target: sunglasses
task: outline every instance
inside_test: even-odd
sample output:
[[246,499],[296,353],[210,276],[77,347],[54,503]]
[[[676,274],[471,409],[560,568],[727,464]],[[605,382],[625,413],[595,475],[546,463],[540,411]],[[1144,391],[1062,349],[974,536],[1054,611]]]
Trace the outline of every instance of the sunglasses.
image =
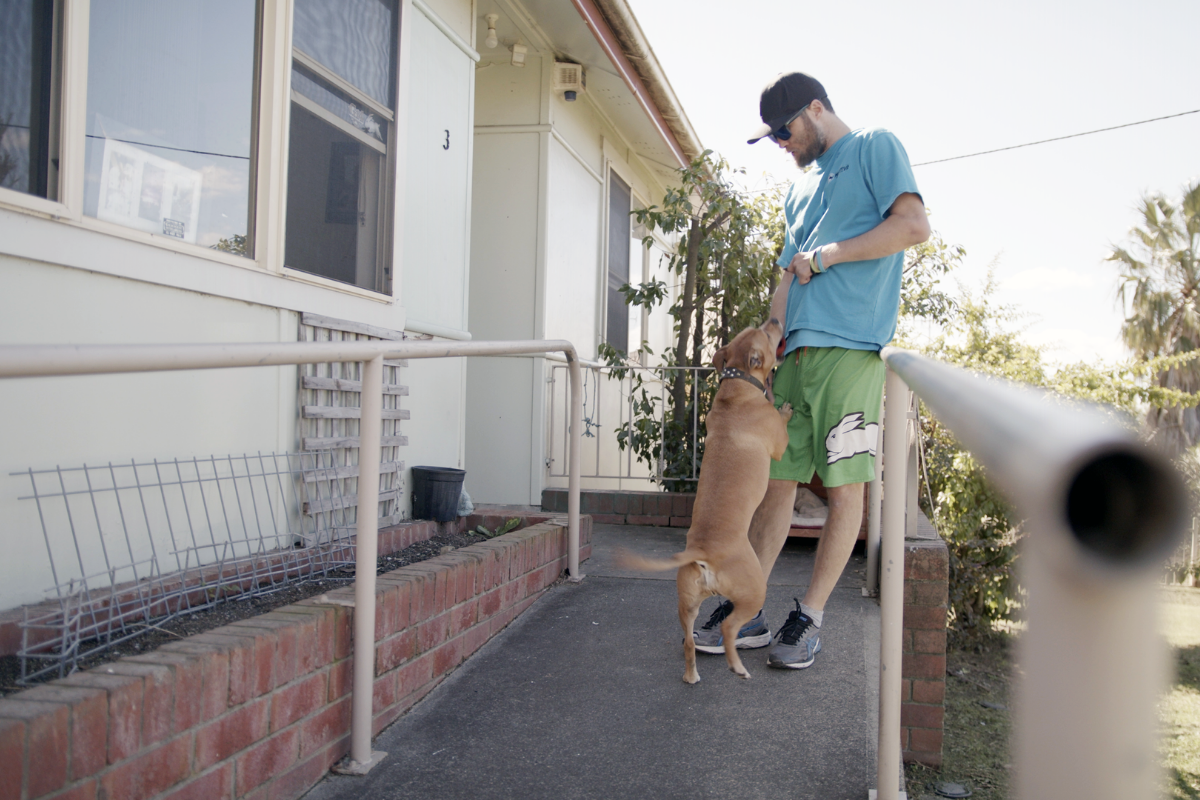
[[798,111],[779,128],[768,135],[773,141],[778,142],[789,140],[792,134],[789,128],[790,124],[796,119],[808,108],[811,103],[807,104]]

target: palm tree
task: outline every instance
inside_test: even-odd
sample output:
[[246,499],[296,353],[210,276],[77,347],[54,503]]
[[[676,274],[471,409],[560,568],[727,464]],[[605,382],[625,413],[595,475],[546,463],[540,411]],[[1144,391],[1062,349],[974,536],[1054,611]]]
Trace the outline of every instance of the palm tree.
[[[1115,247],[1108,260],[1119,263],[1120,277],[1117,295],[1127,315],[1122,327],[1122,338],[1127,347],[1140,359],[1187,353],[1200,347],[1200,259],[1200,180],[1184,189],[1182,201],[1177,207],[1160,194],[1143,197],[1140,209],[1143,221],[1130,232],[1132,243],[1129,247]],[[1200,442],[1200,409],[1172,406],[1149,409],[1146,420],[1148,432],[1174,456]],[[1152,379],[1160,386],[1192,393],[1200,389],[1200,362],[1192,361],[1158,373]]]

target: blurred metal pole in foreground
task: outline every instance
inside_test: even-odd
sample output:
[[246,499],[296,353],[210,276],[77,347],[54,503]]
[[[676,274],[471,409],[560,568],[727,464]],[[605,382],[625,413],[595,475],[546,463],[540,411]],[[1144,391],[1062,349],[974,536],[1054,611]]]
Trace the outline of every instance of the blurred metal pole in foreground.
[[1014,753],[1018,796],[1024,800],[1054,797],[1125,800],[1158,796],[1156,700],[1165,683],[1165,652],[1156,632],[1156,591],[1161,564],[1184,533],[1190,516],[1183,484],[1170,463],[1141,445],[1133,435],[1098,409],[996,379],[984,378],[897,348],[885,348],[881,356],[978,460],[1024,518],[1028,533],[1021,552],[1022,582],[1028,592],[1028,629],[1021,637],[1018,662],[1023,674],[1017,685]]

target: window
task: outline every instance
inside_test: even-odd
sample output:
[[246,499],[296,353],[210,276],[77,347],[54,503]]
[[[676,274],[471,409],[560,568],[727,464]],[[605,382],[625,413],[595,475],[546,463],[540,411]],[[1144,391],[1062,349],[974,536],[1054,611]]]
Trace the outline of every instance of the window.
[[245,256],[252,256],[251,175],[254,120],[256,1],[249,0],[92,0],[90,10],[85,161],[84,214],[134,229]]
[[605,342],[615,349],[630,352],[641,344],[630,347],[629,310],[619,289],[630,281],[631,232],[631,188],[610,170],[609,179],[608,239],[607,301],[605,336]]
[[58,136],[56,130],[58,82],[55,53],[60,13],[54,0],[4,0],[0,5],[0,187],[52,200],[58,200]]
[[390,292],[386,253],[389,163],[394,137],[395,68],[398,14],[396,0],[295,0],[285,260],[285,266],[375,291]]

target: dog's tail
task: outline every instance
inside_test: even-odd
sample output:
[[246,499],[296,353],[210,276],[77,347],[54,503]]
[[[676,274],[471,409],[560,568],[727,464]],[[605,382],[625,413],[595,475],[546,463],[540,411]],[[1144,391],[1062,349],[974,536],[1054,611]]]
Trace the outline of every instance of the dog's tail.
[[678,568],[687,564],[703,560],[706,556],[698,550],[686,549],[668,558],[662,559],[650,559],[633,553],[623,548],[616,548],[616,562],[621,567],[643,571],[660,572]]

